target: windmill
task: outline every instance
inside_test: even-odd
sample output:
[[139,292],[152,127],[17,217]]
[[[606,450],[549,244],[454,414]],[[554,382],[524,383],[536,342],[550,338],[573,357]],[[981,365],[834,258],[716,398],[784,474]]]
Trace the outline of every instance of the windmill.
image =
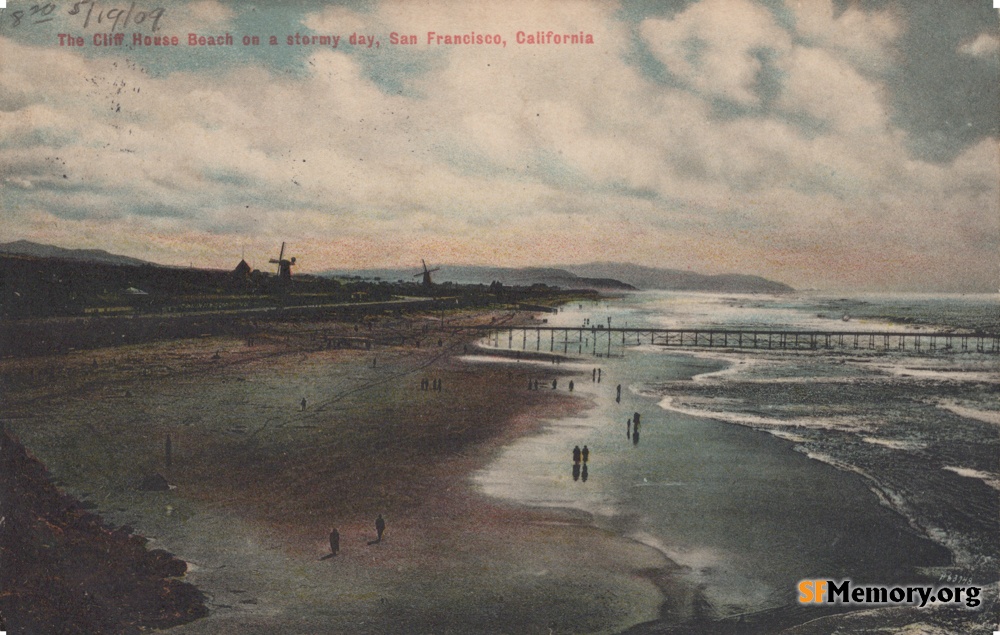
[[439,271],[440,268],[428,269],[426,263],[422,258],[423,271],[414,275],[413,277],[422,277],[422,283],[424,287],[431,287],[433,283],[432,284],[431,273],[434,272]]
[[270,259],[269,263],[278,265],[278,270],[279,280],[284,283],[290,282],[291,276],[291,267],[295,264],[296,258],[285,259],[284,255],[286,243],[282,242],[281,248],[278,259]]

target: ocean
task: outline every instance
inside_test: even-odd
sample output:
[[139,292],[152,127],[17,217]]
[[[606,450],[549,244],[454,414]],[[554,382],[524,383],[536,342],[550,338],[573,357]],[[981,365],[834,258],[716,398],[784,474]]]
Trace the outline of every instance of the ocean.
[[[578,416],[548,422],[542,433],[518,440],[474,480],[485,494],[535,507],[568,508],[586,512],[594,525],[649,545],[679,565],[669,576],[688,591],[666,601],[662,623],[680,625],[795,607],[797,581],[815,578],[886,584],[997,584],[1000,569],[1000,355],[973,351],[676,349],[634,341],[595,348],[586,331],[583,342],[558,342],[578,360],[560,365],[583,373],[574,378],[574,392],[594,405]],[[995,295],[880,295],[831,296],[804,293],[786,296],[643,292],[618,299],[569,304],[547,318],[550,326],[769,328],[831,330],[1000,331],[1000,299]],[[574,467],[573,447],[589,449],[585,471]],[[523,361],[538,366],[539,377],[551,376],[551,362]],[[983,612],[984,624],[996,621],[996,603]],[[638,436],[630,422],[637,414],[641,422]],[[558,380],[557,390],[568,390],[568,377]],[[506,336],[492,344],[507,349]]]

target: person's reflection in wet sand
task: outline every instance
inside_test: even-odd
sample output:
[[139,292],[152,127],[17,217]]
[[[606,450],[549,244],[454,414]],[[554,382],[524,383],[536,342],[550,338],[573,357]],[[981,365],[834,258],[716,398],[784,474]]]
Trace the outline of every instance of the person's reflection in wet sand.
[[588,467],[586,463],[582,464],[581,477],[582,482],[586,482],[588,479]]
[[574,462],[572,466],[572,470],[573,480],[575,481],[579,480],[581,471],[581,467],[580,463]]

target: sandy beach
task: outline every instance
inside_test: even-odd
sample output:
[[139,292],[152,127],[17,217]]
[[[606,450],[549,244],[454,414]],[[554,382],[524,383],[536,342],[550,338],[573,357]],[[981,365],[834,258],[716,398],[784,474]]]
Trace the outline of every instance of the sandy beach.
[[[529,378],[549,383],[564,373],[560,365],[520,364],[516,359],[490,364],[466,364],[460,357],[474,352],[471,335],[435,331],[436,319],[413,316],[358,325],[373,335],[401,334],[401,344],[364,350],[334,348],[330,341],[356,333],[354,324],[288,323],[268,325],[252,341],[209,337],[2,362],[7,428],[47,465],[57,483],[114,524],[125,524],[190,564],[185,579],[207,594],[210,616],[170,630],[177,633],[349,632],[610,633],[658,617],[669,562],[655,550],[590,527],[583,512],[523,510],[485,497],[473,489],[469,475],[489,463],[505,443],[589,407],[587,398],[560,390],[528,391]],[[527,314],[465,313],[449,315],[449,325],[532,319]],[[372,545],[378,513],[387,521],[384,541]],[[328,536],[334,526],[340,534],[340,554],[331,558]],[[167,491],[147,491],[159,474],[170,484]]]

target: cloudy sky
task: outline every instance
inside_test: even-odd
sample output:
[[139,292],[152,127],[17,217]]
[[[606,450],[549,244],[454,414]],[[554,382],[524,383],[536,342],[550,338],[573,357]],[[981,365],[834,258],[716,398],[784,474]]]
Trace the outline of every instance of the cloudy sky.
[[[25,239],[68,247],[100,248],[168,264],[232,267],[243,253],[259,267],[287,240],[303,271],[446,263],[528,265],[621,261],[709,273],[754,273],[802,288],[995,292],[1000,284],[1000,27],[991,0],[732,0],[495,2],[166,2],[155,35],[179,36],[180,47],[130,47],[132,33],[152,34],[150,23],[119,25],[127,45],[95,48],[93,34],[110,32],[115,1],[99,0],[71,16],[73,2],[59,1],[31,16],[32,1],[10,0],[0,19],[0,242]],[[517,32],[591,33],[593,45],[517,45]],[[427,45],[427,32],[500,34],[503,45]],[[188,47],[188,33],[233,35],[232,47]],[[339,46],[288,45],[285,38],[296,35],[341,35]],[[375,36],[378,47],[349,45],[351,33]],[[393,32],[418,36],[414,47],[389,44]],[[59,32],[85,38],[83,47],[59,46]],[[156,10],[156,0],[137,0],[135,12]],[[262,44],[243,47],[242,37],[255,35]]]

